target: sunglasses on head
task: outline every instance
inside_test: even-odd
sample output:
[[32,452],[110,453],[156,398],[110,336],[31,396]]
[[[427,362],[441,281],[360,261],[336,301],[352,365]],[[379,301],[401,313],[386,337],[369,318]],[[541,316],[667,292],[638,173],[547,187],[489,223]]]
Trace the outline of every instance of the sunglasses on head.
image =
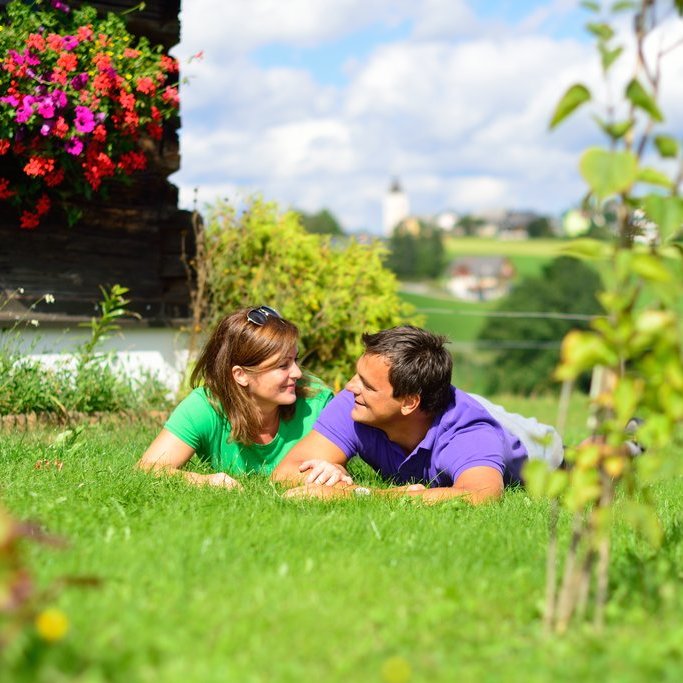
[[268,318],[271,317],[278,319],[282,319],[282,316],[274,309],[267,306],[260,306],[260,307],[249,309],[247,313],[247,320],[252,323],[258,326],[262,326],[266,324]]

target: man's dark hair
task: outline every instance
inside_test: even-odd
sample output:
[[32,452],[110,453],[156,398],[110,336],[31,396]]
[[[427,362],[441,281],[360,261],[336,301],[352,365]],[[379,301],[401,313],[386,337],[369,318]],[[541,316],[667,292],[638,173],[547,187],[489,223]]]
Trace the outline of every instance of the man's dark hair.
[[362,338],[366,353],[383,357],[389,361],[389,380],[393,389],[393,397],[398,398],[410,395],[419,395],[421,410],[431,414],[439,414],[445,410],[451,398],[452,357],[445,347],[446,338],[413,326],[406,325],[380,331],[374,334],[364,334]]

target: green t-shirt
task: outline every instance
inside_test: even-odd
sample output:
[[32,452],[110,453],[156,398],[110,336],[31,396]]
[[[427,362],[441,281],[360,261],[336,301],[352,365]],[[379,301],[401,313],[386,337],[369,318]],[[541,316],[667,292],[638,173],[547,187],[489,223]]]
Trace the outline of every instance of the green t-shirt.
[[333,396],[332,391],[322,385],[314,384],[310,387],[311,397],[297,398],[294,416],[288,420],[281,420],[277,434],[271,443],[246,445],[230,440],[231,425],[222,413],[218,413],[209,400],[204,387],[196,388],[178,405],[165,424],[165,428],[194,449],[201,459],[210,463],[214,471],[223,471],[234,477],[248,473],[271,473],[291,448],[309,432],[321,411]]

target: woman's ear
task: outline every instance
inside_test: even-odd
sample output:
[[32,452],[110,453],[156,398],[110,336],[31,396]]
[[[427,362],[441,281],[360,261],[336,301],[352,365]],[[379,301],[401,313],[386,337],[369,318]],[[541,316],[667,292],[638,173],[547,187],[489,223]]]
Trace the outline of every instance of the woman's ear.
[[237,365],[232,367],[232,374],[234,379],[239,385],[243,387],[247,387],[249,383],[248,373],[240,366]]

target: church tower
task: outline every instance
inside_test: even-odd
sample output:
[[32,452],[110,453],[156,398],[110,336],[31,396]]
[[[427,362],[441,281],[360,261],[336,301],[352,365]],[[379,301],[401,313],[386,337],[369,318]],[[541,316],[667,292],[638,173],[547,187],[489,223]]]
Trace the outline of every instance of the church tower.
[[395,178],[384,198],[383,207],[383,231],[385,236],[390,237],[396,225],[409,216],[409,204],[408,197],[402,189],[397,178]]

